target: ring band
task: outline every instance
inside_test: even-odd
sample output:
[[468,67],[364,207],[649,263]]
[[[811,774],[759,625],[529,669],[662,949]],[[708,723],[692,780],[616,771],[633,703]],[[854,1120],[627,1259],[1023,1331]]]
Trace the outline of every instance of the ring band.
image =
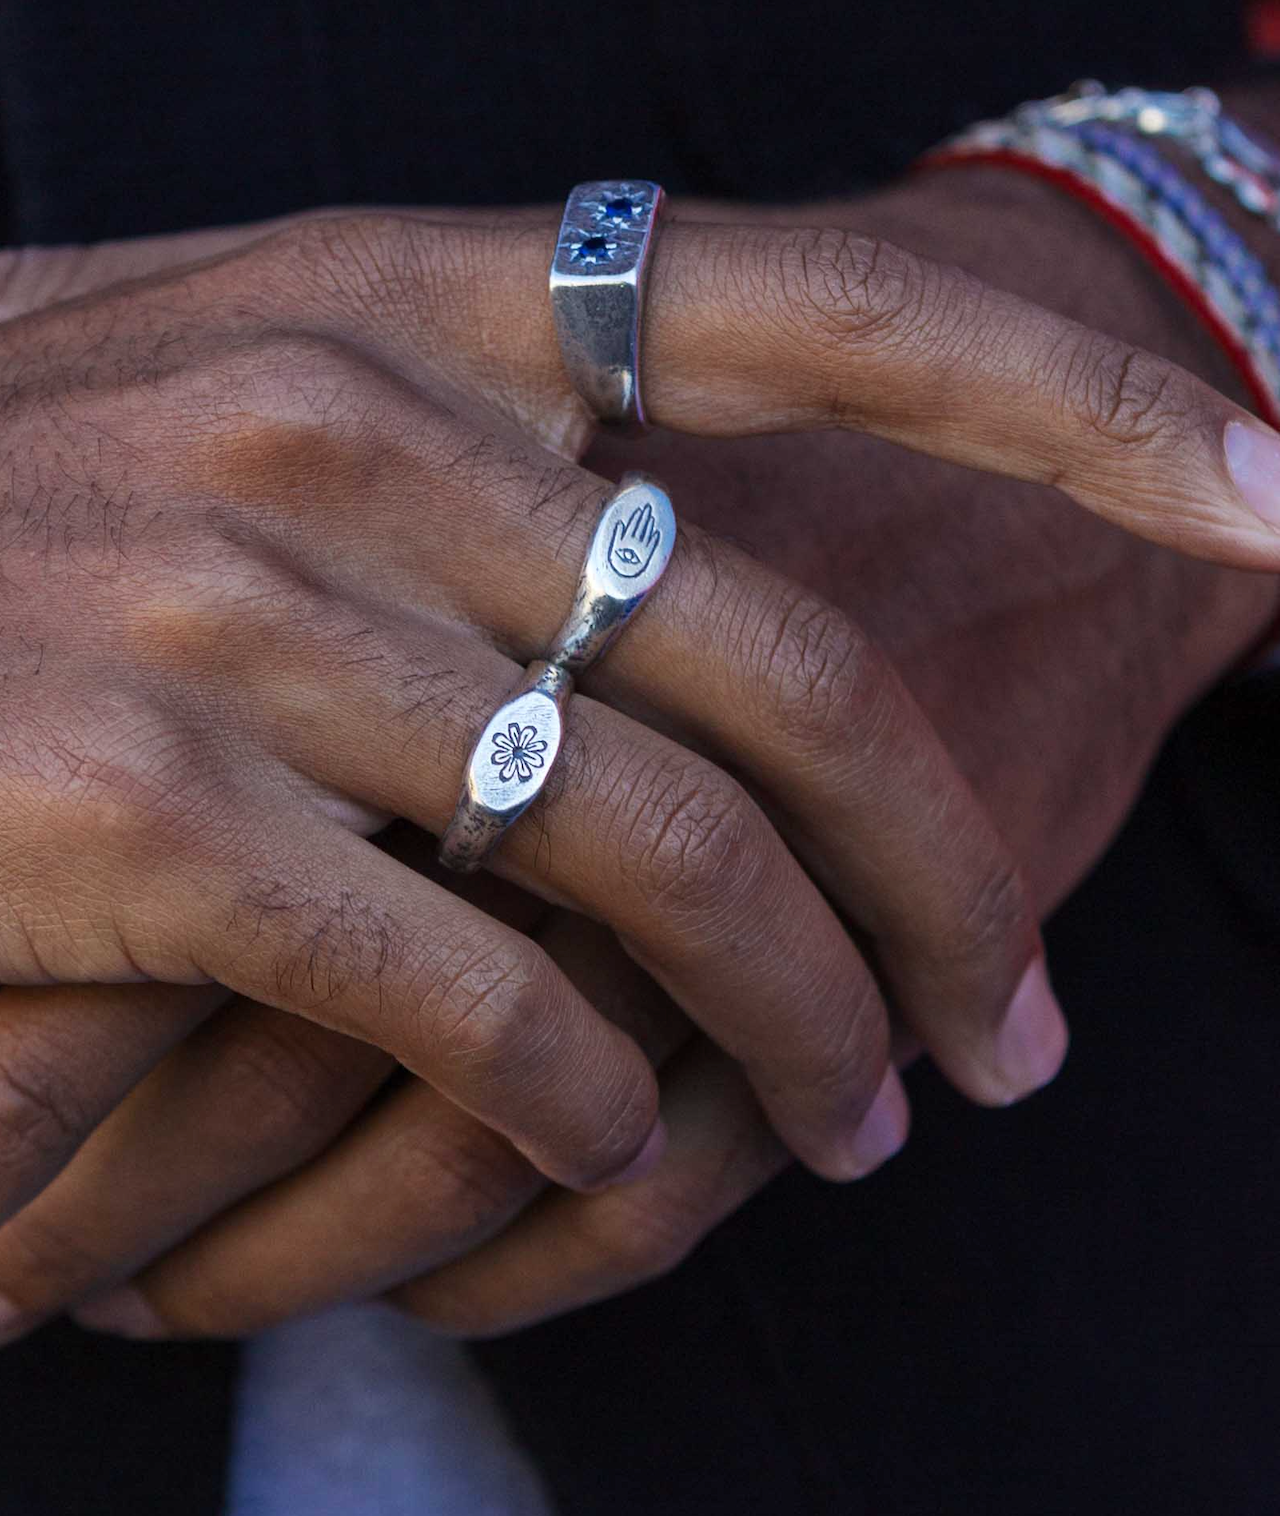
[[644,475],[630,472],[603,505],[584,562],[572,608],[546,658],[530,664],[520,685],[491,716],[471,751],[455,813],[439,844],[439,862],[457,872],[468,873],[478,869],[505,831],[543,790],[562,745],[567,711],[575,676],[600,658],[659,581],[669,561],[677,531],[670,499],[660,485]]
[[661,186],[648,180],[592,181],[575,186],[567,201],[550,270],[550,287],[553,315],[564,364],[575,389],[598,420],[639,430],[646,423],[638,376],[644,292],[649,258],[665,199]]

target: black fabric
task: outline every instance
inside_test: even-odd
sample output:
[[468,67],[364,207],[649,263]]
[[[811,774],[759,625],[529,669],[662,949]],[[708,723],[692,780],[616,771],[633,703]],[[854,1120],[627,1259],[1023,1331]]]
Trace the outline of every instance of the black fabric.
[[[1218,699],[1178,737],[1127,836],[1052,928],[1054,970],[1076,1027],[1076,1052],[1060,1085],[1025,1108],[996,1116],[969,1110],[926,1071],[913,1076],[918,1130],[907,1153],[870,1184],[843,1191],[791,1174],[728,1226],[673,1278],[628,1298],[480,1351],[568,1513],[837,1513],[1274,1511],[1278,1494],[1276,1369],[1250,1344],[1278,1333],[1271,1237],[1279,1201],[1272,1096],[1280,1071],[1275,870],[1277,709],[1257,691]],[[555,201],[575,179],[621,171],[653,175],[677,191],[779,198],[848,189],[894,172],[948,129],[1085,74],[1170,85],[1220,75],[1240,62],[1239,7],[1205,0],[910,0],[822,0],[720,5],[634,0],[628,7],[235,0],[196,6],[149,0],[8,0],[0,9],[0,133],[5,237],[12,242],[87,240],[244,220],[322,203]],[[0,1356],[0,1516],[215,1511],[233,1360],[224,1348],[131,1348],[58,1328]]]
[[202,1344],[127,1344],[81,1332],[67,1324],[57,1324],[10,1348],[0,1358],[0,1516],[216,1516],[220,1510],[223,1470],[229,1429],[235,1353],[231,1347]]
[[1050,960],[1075,1038],[1066,1071],[1049,1091],[1006,1113],[974,1111],[926,1069],[909,1077],[916,1117],[911,1144],[876,1178],[842,1191],[793,1172],[712,1237],[681,1271],[641,1292],[477,1350],[546,1469],[566,1516],[805,1513],[809,1516],[1078,1516],[1079,1512],[1271,1515],[1280,1505],[1280,1303],[1276,1240],[1280,1171],[1275,1091],[1280,1087],[1280,874],[1274,847],[1280,832],[1280,684],[1268,680],[1216,696],[1177,733],[1122,839],[1049,927]]
[[0,103],[16,240],[56,241],[183,229],[340,201],[495,203],[558,199],[574,180],[624,171],[661,179],[671,190],[774,198],[836,190],[892,171],[949,129],[1085,74],[1160,83],[1212,75],[1235,61],[1241,46],[1237,6],[1200,0],[1052,0],[793,0],[784,4],[646,0],[591,10],[532,3],[411,4],[401,0],[231,0],[193,6],[168,0],[9,0],[0,10]]

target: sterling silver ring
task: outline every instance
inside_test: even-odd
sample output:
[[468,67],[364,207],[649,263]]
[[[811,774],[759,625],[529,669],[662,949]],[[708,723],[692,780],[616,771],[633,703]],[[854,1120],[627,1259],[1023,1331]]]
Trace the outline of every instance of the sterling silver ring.
[[664,193],[658,184],[641,180],[593,181],[577,185],[568,197],[550,270],[551,303],[560,348],[569,378],[594,415],[601,421],[637,430],[646,424],[639,379],[640,345],[644,294],[649,258],[664,205]]
[[675,515],[665,489],[643,474],[629,473],[602,507],[582,569],[573,605],[546,658],[530,664],[520,685],[489,719],[470,754],[457,807],[440,843],[439,860],[446,867],[465,874],[478,869],[503,834],[543,789],[562,745],[568,704],[576,676],[601,656],[658,583],[670,558],[676,535]]

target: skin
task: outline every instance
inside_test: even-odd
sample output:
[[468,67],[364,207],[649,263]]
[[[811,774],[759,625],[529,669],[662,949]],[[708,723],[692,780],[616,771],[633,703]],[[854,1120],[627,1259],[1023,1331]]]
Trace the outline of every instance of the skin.
[[[496,1330],[607,1293],[668,1266],[725,1212],[742,1201],[786,1160],[786,1150],[760,1111],[760,1096],[772,1113],[779,1101],[777,1085],[748,1075],[753,1059],[739,1047],[722,1052],[697,1036],[654,978],[672,990],[673,970],[634,938],[630,923],[592,910],[627,943],[625,955],[605,925],[587,925],[560,912],[545,916],[522,895],[493,895],[493,884],[480,882],[476,903],[534,935],[547,958],[582,995],[624,1026],[663,1070],[663,1104],[672,1138],[668,1156],[647,1179],[591,1197],[554,1190],[486,1246],[539,1190],[543,1181],[496,1127],[466,1113],[456,1091],[410,1082],[394,1090],[318,1161],[231,1212],[144,1277],[145,1297],[130,1296],[133,1319],[106,1323],[144,1331],[236,1331],[343,1296],[376,1292],[448,1259],[467,1256],[400,1290],[401,1302],[454,1331]],[[894,454],[894,486],[881,495],[882,507],[859,520],[868,563],[882,562],[899,593],[879,595],[879,633],[915,671],[922,695],[980,790],[986,787],[1007,832],[1017,834],[1033,860],[1037,906],[1045,906],[1104,843],[1137,784],[1150,751],[1178,709],[1255,634],[1271,607],[1271,588],[1259,577],[1226,576],[1146,548],[1044,499],[1042,491],[986,481],[981,506],[998,514],[1000,532],[984,529],[983,544],[1000,542],[1003,563],[1030,560],[1022,594],[1011,594],[1023,628],[1041,618],[1035,633],[1012,636],[983,622],[996,591],[1008,596],[1010,583],[983,577],[953,585],[950,597],[937,593],[948,581],[919,557],[923,542],[935,553],[973,529],[956,506],[975,490],[973,476]],[[30,1320],[127,1274],[220,1208],[328,1147],[390,1067],[369,1049],[353,1060],[352,1023],[318,1026],[297,1016],[297,1005],[263,1009],[242,1003],[223,1013],[175,1051],[88,1143],[63,1177],[0,1232],[0,1282]],[[1162,373],[1160,383],[1133,412],[1139,423],[1121,450],[1111,430],[1125,414],[1108,399],[1105,418],[1075,416],[1077,453],[1067,447],[1053,470],[1081,500],[1117,514],[1116,466],[1123,479],[1128,509],[1135,489],[1143,493],[1142,524],[1165,538],[1260,564],[1273,549],[1217,481],[1201,495],[1185,472],[1198,461],[1207,470],[1212,449],[1186,446],[1188,405],[1210,407],[1200,424],[1202,436],[1219,435],[1232,406],[1192,385],[1177,394],[1179,428],[1151,426],[1152,409],[1167,401],[1170,386]],[[708,451],[668,442],[661,464],[674,481],[710,483],[718,469],[722,487],[689,492],[705,501],[706,520],[736,522],[741,504],[751,504],[753,532],[770,561],[860,608],[868,598],[866,576],[838,570],[819,533],[830,526],[830,483],[833,473],[888,472],[883,449],[862,439],[830,438],[742,445],[707,463]],[[871,798],[881,807],[850,821],[843,853],[826,792],[806,827],[804,789],[779,794],[788,750],[734,730],[734,760],[787,840],[853,920],[864,925],[871,898],[881,911],[871,933],[880,960],[894,958],[894,881],[877,880],[881,890],[849,887],[846,876],[871,837],[901,823],[891,809],[894,769],[910,760],[914,802],[919,805],[931,770],[920,758],[929,751],[895,689],[887,727],[911,733],[912,745],[873,764]],[[954,968],[939,969],[920,931],[920,890],[939,870],[937,849],[959,834],[972,861],[975,833],[970,832],[953,772],[937,803],[947,806],[947,826],[926,839],[932,865],[899,878],[902,944],[893,997],[912,1033],[926,1035],[931,1050],[973,1094],[993,1096],[973,1072],[973,1037],[955,1038],[956,1004],[972,1004],[977,984],[957,998]],[[643,621],[588,685],[618,709],[626,709],[703,750],[730,751],[730,729],[705,712],[740,710],[752,699],[756,676],[706,684],[695,707],[684,710],[650,670],[681,655],[680,634],[658,620],[647,660],[644,646],[625,656]],[[1086,707],[1091,721],[1059,722],[1038,696],[1059,670],[1044,654],[1061,643],[1048,631],[1060,628],[1075,655],[1108,639],[1111,613],[1136,585],[1143,587],[1153,612],[1167,611],[1169,619],[1135,618],[1158,673],[1133,707],[1133,647],[1108,670],[1102,699],[1095,684]],[[254,501],[269,485],[278,499],[291,467],[299,470],[308,509],[332,490],[339,513],[353,490],[369,491],[371,479],[350,469],[349,453],[315,463],[310,446],[274,431],[266,443],[235,449],[230,465],[219,450],[216,497]],[[771,403],[773,425],[803,425],[814,418],[812,366],[831,360],[810,348],[799,400],[780,395],[774,359],[766,398],[762,357],[743,352],[736,332],[720,355],[720,371],[731,364],[730,394],[742,387],[738,405]],[[875,372],[885,383],[877,416],[880,431],[925,442],[934,374],[903,395],[892,387],[903,366],[901,352],[875,350]],[[1105,755],[1111,783],[1078,802],[1088,823],[1082,832],[1066,824],[1071,813],[1046,816],[1042,797],[1087,751]],[[700,586],[714,598],[732,580],[729,603],[740,616],[744,583],[755,588],[761,565],[694,534],[693,540],[714,566],[714,574],[685,582],[681,599],[697,604]],[[653,401],[669,421],[698,419],[701,431],[737,424],[722,405],[697,413],[697,373]],[[978,670],[1007,695],[996,722],[966,718],[953,675],[965,678],[972,692]],[[1026,546],[1067,519],[1085,535],[1064,529],[1061,548],[1107,565],[1073,582],[1061,564],[1081,560],[1026,553]],[[816,736],[865,730],[871,707],[832,706],[820,734],[806,727],[791,757],[811,754]],[[1168,629],[1191,608],[1208,617],[1175,674],[1169,669]],[[263,1106],[251,1097],[265,1086],[293,1090],[278,1132],[244,1119]],[[519,852],[503,872],[520,884],[534,883],[541,898],[563,903],[565,887],[532,875],[543,838],[529,836],[532,864],[521,870]],[[145,1143],[149,1157],[131,1191],[105,1207],[105,1185]],[[925,209],[919,191],[859,212],[909,225]],[[62,1017],[65,991],[29,995],[19,1008],[33,1023]],[[1020,766],[1041,771],[1034,783],[1007,784],[993,753],[1012,771],[1035,733],[1034,755],[1052,754],[1053,761]],[[993,444],[948,434],[935,443],[951,457],[987,461]],[[687,368],[704,362],[722,314],[693,325],[700,342]],[[862,748],[848,759],[837,789],[854,788],[869,763]],[[1027,954],[1009,954],[1007,929],[984,927],[975,938],[1001,942],[1000,953],[1021,970]],[[913,578],[925,588],[909,624],[902,618],[902,583]],[[358,795],[364,805],[405,812],[400,791]],[[690,625],[684,636],[704,655],[715,618]],[[794,483],[794,494],[759,488],[762,465]],[[592,849],[578,853],[563,878],[574,886],[592,867]],[[991,890],[989,879],[965,899],[998,900],[1007,909],[1008,885]],[[328,787],[349,794],[353,768],[324,774]],[[1126,385],[1147,360],[1121,345]],[[1176,357],[1212,368],[1203,351],[1176,352],[1180,339],[1164,334]],[[1015,446],[1045,450],[1044,439],[1019,434],[1016,415],[1010,423]],[[468,490],[485,479],[482,449],[469,459]],[[921,500],[913,532],[903,530],[895,511]],[[208,683],[203,641],[199,642],[190,675]],[[377,707],[355,705],[355,730],[377,720]],[[421,847],[409,836],[396,844],[405,857],[421,865]],[[952,1001],[935,1025],[914,1006],[941,1003]],[[754,228],[747,239],[729,238],[736,258],[763,235]],[[999,1009],[1006,1004],[1017,975],[1005,965]],[[1050,862],[1056,838],[1072,837],[1072,853]],[[165,1235],[138,1223],[145,1214],[165,1216]],[[570,424],[553,439],[560,447],[581,445]],[[291,678],[290,705],[319,701],[308,684],[303,703]],[[817,409],[826,417],[841,409],[828,392]],[[164,1111],[174,1139],[156,1148]],[[475,380],[465,365],[449,377],[462,387]],[[1131,729],[1131,740],[1116,748],[1117,722]],[[503,641],[522,635],[514,622],[497,630]],[[1102,476],[1099,455],[1124,460]],[[202,1173],[191,1174],[190,1154],[205,1154]],[[1029,908],[1018,895],[1016,913],[1021,932]],[[1096,404],[1096,382],[1082,391],[1082,404]],[[224,621],[218,635],[223,656],[232,630]],[[895,868],[908,841],[895,831]],[[1183,474],[1174,483],[1170,451],[1175,451]],[[811,530],[795,532],[807,504]],[[69,1122],[66,1147],[72,1149],[80,1133]],[[446,588],[459,598],[472,588],[456,582]],[[805,601],[804,618],[815,612],[827,602]],[[1086,691],[1078,678],[1067,686],[1077,699]],[[185,638],[167,631],[165,646],[176,640],[185,654]],[[377,567],[394,575],[396,560],[387,557]],[[561,852],[562,833],[558,823],[551,852]],[[497,603],[484,609],[491,622],[502,614]],[[56,1142],[48,1147],[57,1162],[66,1156]],[[235,667],[226,675],[233,684],[246,676]],[[1154,330],[1133,336],[1149,342],[1161,336]],[[694,659],[687,659],[681,674],[697,673]],[[974,947],[967,941],[959,958],[971,960]],[[583,834],[597,840],[600,833],[584,822]],[[532,646],[542,627],[523,632]],[[1195,494],[1195,510],[1182,511],[1189,494]],[[1007,390],[999,391],[1008,404],[1021,403]],[[1046,346],[1054,350],[1062,339],[1060,330]],[[716,967],[723,986],[728,961]],[[66,1265],[79,1248],[78,1270]],[[204,1008],[192,1005],[187,1026]],[[517,466],[510,451],[500,466]],[[77,1240],[67,1242],[70,1217]],[[1079,445],[1094,451],[1081,462]],[[863,400],[856,419],[868,421]],[[816,938],[805,935],[807,957]],[[814,680],[801,674],[808,695]],[[813,485],[825,479],[827,496]],[[832,772],[824,752],[823,776]]]

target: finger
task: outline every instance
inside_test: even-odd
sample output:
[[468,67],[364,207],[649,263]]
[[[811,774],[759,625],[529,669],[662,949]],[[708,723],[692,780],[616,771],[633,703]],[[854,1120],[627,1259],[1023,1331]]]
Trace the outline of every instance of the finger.
[[[81,1300],[126,1279],[224,1210],[296,1169],[322,1151],[340,1134],[397,1067],[388,1054],[292,1015],[241,1001],[227,1007],[177,1046],[94,1132],[57,1179],[0,1230],[0,1293],[12,1306],[11,1337]],[[455,880],[454,888],[471,903],[520,931],[532,928],[547,911],[540,903],[488,875]],[[396,825],[378,839],[378,846],[412,867],[427,866],[435,844],[410,828]],[[61,992],[77,1011],[82,1011],[87,992],[72,987]],[[178,996],[204,992],[172,990]]]
[[[834,914],[741,786],[712,764],[638,723],[575,695],[568,717],[569,737],[541,802],[510,829],[493,859],[494,870],[535,893],[607,923],[683,1009],[749,1069],[784,1137],[819,1173],[849,1178],[853,1139],[887,1067],[888,1024],[874,979]],[[292,765],[327,788],[441,833],[453,812],[459,780],[476,734],[521,675],[517,666],[469,638],[426,643],[414,624],[380,624],[362,616],[359,665],[347,665],[300,642],[279,644],[270,664],[290,667],[287,689],[270,675],[241,687],[242,718]],[[429,691],[429,713],[421,715],[420,690]]]
[[[302,1179],[246,1206],[151,1268],[138,1279],[74,1312],[83,1326],[136,1338],[245,1335],[296,1315],[391,1288],[394,1301],[443,1331],[476,1336],[506,1331],[629,1289],[675,1267],[704,1236],[785,1167],[789,1160],[739,1070],[704,1043],[678,1061],[667,1091],[674,1142],[655,1174],[624,1191],[642,1197],[636,1206],[574,1206],[567,1191],[553,1191],[531,1205],[542,1186],[530,1169],[454,1108],[428,1108],[429,1093],[418,1089],[414,1106],[398,1111],[400,1131],[361,1129],[361,1144],[342,1149],[347,1165]],[[905,1142],[909,1115],[897,1074],[891,1071],[864,1140],[867,1174],[887,1161]],[[427,1268],[435,1271],[402,1283],[406,1276]],[[388,1192],[405,1203],[387,1208]],[[418,1157],[397,1158],[407,1145]]]
[[[770,1129],[742,1073],[707,1044],[692,1049],[664,1082],[664,1105],[671,1139],[666,1156],[653,1174],[622,1196],[595,1197],[605,1203],[576,1206],[564,1192],[551,1192],[502,1234],[464,1256],[395,1289],[391,1300],[440,1331],[473,1338],[503,1333],[626,1291],[671,1271],[717,1226],[785,1167],[789,1157]],[[890,1118],[897,1141],[905,1139],[905,1104]],[[901,1098],[894,1073],[889,1099]]]
[[[155,977],[217,980],[235,992],[376,1045],[504,1134],[544,1173],[574,1187],[616,1181],[662,1139],[655,1127],[657,1092],[651,1069],[634,1043],[596,1014],[534,943],[317,813],[298,807],[299,782],[296,774],[217,809],[235,815],[234,826],[205,824],[148,862],[147,893],[127,888],[111,919],[123,942],[145,950]],[[166,901],[163,920],[135,901],[135,897]],[[137,821],[139,837],[155,819],[144,813]]]
[[837,231],[673,230],[659,243],[646,334],[646,402],[658,423],[718,436],[835,425],[878,435],[962,464],[1057,487],[1079,504],[1146,538],[1191,554],[1241,566],[1273,569],[1280,564],[1280,436],[1186,371],[1133,346],[985,285],[975,277],[870,238]]
[[[495,866],[523,884],[609,922],[691,1015],[754,1074],[766,1105],[801,1158],[832,1178],[845,1176],[852,1138],[886,1068],[886,1016],[873,978],[833,916],[738,784],[639,728],[615,729],[606,762],[572,731],[551,798],[503,843]],[[882,660],[849,630],[857,660],[839,668],[822,752],[809,739],[822,711],[808,659],[780,693],[813,715],[780,742],[754,725],[778,726],[772,702],[786,656],[760,690],[758,648],[732,646],[771,628],[753,617],[760,587],[731,572],[716,609],[720,626],[695,622],[719,565],[706,562],[678,662],[640,678],[669,685],[716,642],[737,660],[733,689],[719,688],[721,749],[733,763],[796,788],[821,848],[831,804],[847,806],[842,848],[854,905],[878,896],[885,871],[905,876],[883,934],[909,967],[919,940],[930,946],[926,968],[897,976],[908,1011],[937,1026],[936,1047],[981,1098],[1005,1102],[1049,1079],[1063,1055],[1063,1023],[1041,974],[1022,998],[1015,993],[1039,948],[1017,877],[940,746]],[[367,606],[379,599],[388,624],[412,604],[426,619],[438,614],[442,563],[457,614],[495,631],[525,659],[544,649],[576,584],[566,560],[579,562],[602,484],[414,399],[391,439],[380,437],[357,500],[347,484],[317,499],[317,469],[306,467],[296,501],[310,521],[321,506],[340,553],[327,555],[325,572]],[[270,626],[278,650],[265,665],[258,655],[262,626],[209,608],[186,612],[178,650],[211,643],[245,670],[238,720],[249,730],[277,729],[281,754],[316,780],[380,810],[404,813],[437,832],[449,819],[473,736],[515,684],[516,669],[488,674],[459,637],[445,665],[423,660],[420,628],[385,633],[375,621],[343,621],[321,649],[307,628]],[[252,505],[263,479],[243,477],[244,425],[220,447],[203,449],[201,488],[244,500],[263,531],[285,542],[294,527],[286,480],[275,477],[269,512]],[[766,609],[781,616],[780,653],[803,646],[801,619],[772,578]],[[545,823],[569,799],[581,865],[560,867],[567,837]],[[542,550],[543,508],[563,516],[564,551],[551,563]],[[547,857],[520,867],[513,849],[534,824]],[[1043,1036],[999,1040],[1014,1004]],[[703,669],[671,706],[698,707],[711,682]],[[414,526],[430,497],[435,528],[429,551]],[[375,755],[354,735],[381,732],[392,750]],[[956,879],[938,869],[939,850],[957,863]],[[911,869],[901,868],[902,837],[912,837]],[[692,708],[685,729],[717,718]],[[463,729],[457,719],[465,698],[474,724]],[[474,682],[490,691],[487,711],[475,698]],[[296,472],[299,437],[289,430]],[[464,651],[475,673],[460,673]]]
[[[342,207],[319,207],[283,216],[235,225],[83,244],[0,248],[0,322],[124,282],[131,281],[240,251],[263,240],[301,226],[310,221],[331,222],[336,218],[349,219],[353,211]],[[544,221],[547,214],[535,208],[521,207],[499,212],[434,207],[428,212],[409,213],[402,208],[386,209],[366,206],[359,209],[360,217],[403,217],[413,214],[422,222],[484,225],[497,217],[511,228]]]
[[[1137,534],[1193,555],[1250,569],[1280,567],[1280,436],[1178,366],[987,285],[967,273],[844,229],[725,226],[693,221],[668,226],[657,243],[647,302],[643,383],[649,415],[659,424],[709,436],[842,426],[882,436],[939,457],[1061,489],[1073,500]],[[360,342],[430,389],[443,381],[505,413],[561,454],[580,453],[590,434],[590,419],[568,385],[555,341],[545,280],[556,223],[531,213],[325,213],[208,235],[225,257],[227,287],[245,314],[248,291],[266,291],[277,312],[282,302],[317,333]],[[143,268],[165,268],[170,251],[122,253]]]
[[1057,1073],[1066,1051],[1066,1025],[1049,985],[1035,912],[1019,868],[943,744],[885,657],[847,617],[819,597],[786,582],[726,544],[691,534],[656,604],[583,685],[623,708],[647,710],[747,778],[798,858],[855,927],[898,1015],[960,1089],[983,1104],[1006,1104],[1043,1086]]
[[[1047,980],[1035,914],[1014,861],[944,746],[885,658],[845,615],[728,545],[685,527],[665,576],[642,614],[581,686],[701,749],[747,780],[792,850],[863,935],[897,1009],[960,1089],[984,1103],[1003,1104],[1039,1088],[1057,1072],[1066,1051],[1066,1027]],[[337,571],[395,587],[384,609],[392,617],[409,605],[430,616],[444,564],[458,615],[485,628],[522,663],[543,655],[574,592],[604,486],[585,472],[509,446],[433,410],[431,437],[386,466],[385,489],[325,502],[332,530],[353,548]],[[385,703],[376,710],[371,644],[349,684],[360,714],[341,703],[324,715],[324,733],[362,722],[405,731],[401,752],[412,764],[419,701],[405,702],[402,690],[422,691],[427,708],[452,714],[458,680],[414,663],[407,644],[380,652]],[[782,924],[767,910],[747,959],[775,994]],[[367,798],[368,775],[324,765],[317,776]],[[615,907],[577,894],[576,903],[635,936]],[[318,715],[305,745],[289,748],[294,762],[310,764],[322,738]],[[617,804],[613,775],[633,769],[620,754],[594,782]],[[699,770],[735,815],[742,798],[718,776]],[[830,915],[809,894],[804,916],[820,939]],[[427,546],[413,525],[429,498],[437,525]],[[867,983],[866,971],[845,950],[840,970],[850,985]],[[716,1012],[687,1007],[719,1041],[727,1034]],[[247,629],[218,626],[208,633],[223,648]],[[564,765],[589,754],[571,728]],[[281,692],[290,722],[298,718],[295,684]],[[762,868],[778,855],[773,838],[760,840]],[[547,861],[566,890],[575,886],[553,855]],[[273,717],[255,708],[242,718],[254,728]],[[704,913],[715,913],[729,878],[714,880],[718,893]],[[330,655],[323,672],[331,689],[340,657]],[[413,804],[406,775],[393,804]],[[754,1003],[749,987],[736,1008],[739,1018]],[[693,820],[688,817],[669,842],[677,848]],[[484,522],[475,521],[474,499],[485,500]],[[553,848],[560,835],[544,828],[538,835]],[[555,525],[555,551],[547,551],[547,524]],[[569,799],[565,784],[553,779],[554,794]],[[869,1100],[880,1071],[862,1087]]]
[[500,1137],[426,1086],[404,1085],[331,1155],[228,1214],[125,1285],[88,1301],[73,1314],[83,1326],[131,1337],[236,1337],[344,1301],[371,1297],[416,1271],[477,1245],[511,1219],[546,1182]]
[[[1186,553],[1246,568],[1280,567],[1280,436],[1177,365],[986,285],[970,274],[842,229],[671,223],[658,238],[648,285],[642,381],[648,415],[658,425],[715,437],[836,427],[868,432],[952,461],[1061,489],[1067,496],[1128,530]],[[556,225],[448,223],[382,216],[361,221],[361,254],[346,261],[353,278],[351,309],[335,325],[368,321],[369,290],[388,292],[402,315],[371,338],[396,365],[422,379],[430,365],[459,387],[506,412],[551,446],[583,445],[585,414],[569,392],[555,338],[545,280]],[[335,222],[320,222],[306,236],[355,244]]]
[[[151,984],[7,987],[0,992],[0,1222],[10,1216],[52,1181],[99,1124],[156,1063],[227,996],[219,986],[186,987]],[[0,1335],[4,1334],[3,1309],[0,1305]]]
[[58,1178],[0,1229],[0,1294],[11,1304],[11,1338],[32,1328],[82,1298],[124,1280],[228,1206],[292,1170],[331,1143],[395,1068],[394,1061],[378,1049],[279,1011],[238,1001],[216,1015],[172,1052],[95,1131]]
[[[136,1289],[93,1300],[77,1317],[93,1327],[135,1335],[237,1335],[345,1300],[366,1297],[469,1249],[504,1226],[543,1187],[544,1181],[505,1141],[426,1087],[412,1081],[393,1090],[317,1161],[258,1193],[241,1175],[246,1153],[225,1168],[247,1199],[145,1273]],[[274,1167],[284,1173],[270,1129],[253,1136],[250,1090],[234,1097],[246,1120],[228,1125],[213,1092],[192,1091],[176,1103],[156,1080],[143,1129],[116,1123],[105,1130],[99,1165],[106,1173],[129,1174],[131,1152],[147,1152],[149,1131],[166,1122],[177,1129],[159,1179],[162,1189],[125,1202],[124,1210],[156,1213],[175,1202],[189,1216],[193,1191],[204,1220],[215,1194],[181,1155],[234,1142],[275,1153]],[[656,1064],[687,1036],[687,1028],[658,990],[599,928],[563,914],[539,938],[584,995],[599,994],[603,1010],[627,1026]],[[99,1289],[127,1276],[162,1251],[163,1239],[152,1227],[145,1261],[135,1241],[121,1248],[117,1205],[107,1217],[80,1214],[81,1191],[98,1177],[86,1168],[80,1189],[51,1190],[41,1218],[47,1234],[76,1236],[102,1221],[115,1230],[109,1251],[123,1263],[92,1282]],[[10,1250],[0,1230],[0,1288],[11,1288]],[[85,1294],[91,1283],[82,1279],[77,1290],[61,1293],[61,1304]],[[194,1054],[206,1070],[219,1062],[208,1048]],[[28,1276],[21,1281],[28,1300],[42,1280]],[[262,1161],[256,1158],[247,1169],[262,1175]],[[313,1085],[304,1068],[303,1091]]]

